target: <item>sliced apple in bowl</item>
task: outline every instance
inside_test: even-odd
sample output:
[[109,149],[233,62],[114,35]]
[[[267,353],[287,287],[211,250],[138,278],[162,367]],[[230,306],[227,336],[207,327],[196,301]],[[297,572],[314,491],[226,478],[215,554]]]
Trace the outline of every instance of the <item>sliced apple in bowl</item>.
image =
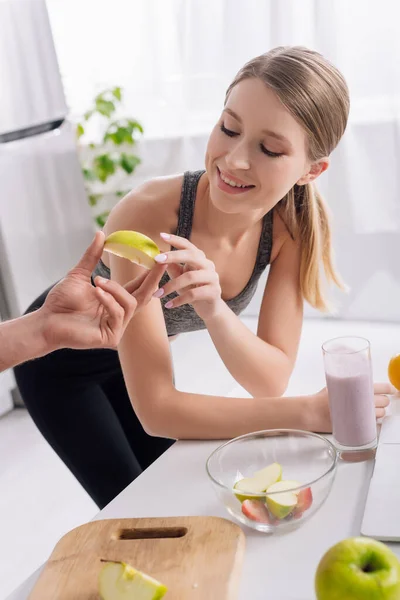
[[301,517],[305,511],[309,509],[313,500],[311,488],[309,487],[299,490],[298,488],[302,485],[298,481],[292,480],[284,480],[274,484],[267,489],[266,504],[271,514],[279,519],[283,519],[287,517],[291,514],[297,519]]
[[257,499],[257,494],[260,494],[259,498],[263,500],[265,491],[273,484],[281,480],[282,474],[282,466],[278,463],[272,463],[272,464],[254,473],[255,474],[251,477],[244,478],[235,483],[234,489],[244,493],[235,493],[235,495],[240,502],[243,502],[248,499],[251,500]]
[[297,504],[293,511],[293,517],[297,519],[302,517],[303,513],[311,507],[313,501],[313,497],[312,492],[310,487],[301,490],[298,494],[298,499]]
[[242,513],[250,520],[265,524],[274,524],[275,519],[271,519],[271,517],[266,506],[263,501],[259,500],[250,499],[246,499],[242,504]]
[[298,501],[298,491],[292,491],[296,488],[300,487],[301,483],[291,480],[283,480],[285,481],[280,481],[268,487],[266,498],[266,504],[271,514],[279,519],[283,519],[291,513],[297,505]]

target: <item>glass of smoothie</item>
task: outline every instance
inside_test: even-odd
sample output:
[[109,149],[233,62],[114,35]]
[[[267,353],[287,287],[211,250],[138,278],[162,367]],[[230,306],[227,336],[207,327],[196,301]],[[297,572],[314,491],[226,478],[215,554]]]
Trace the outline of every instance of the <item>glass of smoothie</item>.
[[377,444],[377,431],[374,400],[372,366],[369,340],[359,337],[340,337],[325,342],[322,346],[331,417],[335,444],[340,451],[357,451],[374,448]]

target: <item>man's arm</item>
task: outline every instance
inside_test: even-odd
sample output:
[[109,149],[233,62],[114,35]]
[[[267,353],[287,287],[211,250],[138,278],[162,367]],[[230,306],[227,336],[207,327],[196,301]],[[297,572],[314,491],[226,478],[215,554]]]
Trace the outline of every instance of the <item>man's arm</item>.
[[50,291],[43,306],[36,311],[20,318],[0,324],[0,372],[25,361],[40,357],[61,348],[85,349],[90,348],[116,348],[129,322],[136,311],[149,302],[166,267],[157,265],[150,271],[144,271],[134,280],[122,286],[116,282],[99,278],[95,280],[96,286],[92,285],[91,274],[102,253],[104,245],[104,234],[99,231],[76,267]]
[[22,362],[36,358],[44,355],[52,350],[44,335],[44,324],[42,311],[38,311],[17,319],[0,324],[0,372],[13,367]]

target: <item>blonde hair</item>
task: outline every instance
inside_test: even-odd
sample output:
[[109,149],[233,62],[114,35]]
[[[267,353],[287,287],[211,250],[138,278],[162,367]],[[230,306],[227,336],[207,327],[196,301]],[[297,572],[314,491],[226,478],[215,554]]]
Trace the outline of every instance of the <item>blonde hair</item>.
[[[226,99],[234,86],[247,78],[258,78],[276,93],[283,104],[306,131],[308,138],[308,151],[310,161],[315,162],[324,157],[328,157],[337,145],[346,128],[350,104],[347,84],[339,71],[319,53],[302,47],[278,47],[249,61],[238,73],[227,90]],[[321,273],[321,265],[329,283],[335,283],[341,290],[345,288],[334,266],[331,239],[330,217],[327,208],[314,183],[309,183],[304,185],[295,185],[278,204],[277,208],[293,238],[299,237],[301,244],[301,256],[300,283],[303,296],[312,306],[322,311],[330,310],[325,294]]]

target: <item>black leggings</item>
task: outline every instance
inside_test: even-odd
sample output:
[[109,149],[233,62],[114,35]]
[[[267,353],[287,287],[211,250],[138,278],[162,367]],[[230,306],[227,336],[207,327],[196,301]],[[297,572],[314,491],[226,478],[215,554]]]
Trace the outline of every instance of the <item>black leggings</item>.
[[[126,388],[117,352],[105,349],[85,350],[72,350],[67,349],[54,352],[44,357],[18,366],[14,370],[20,392],[27,409],[41,433],[99,507],[103,508],[145,469],[171,446],[175,441],[150,436],[145,432],[132,407]],[[35,301],[28,311],[34,310],[43,304],[48,291]]]

